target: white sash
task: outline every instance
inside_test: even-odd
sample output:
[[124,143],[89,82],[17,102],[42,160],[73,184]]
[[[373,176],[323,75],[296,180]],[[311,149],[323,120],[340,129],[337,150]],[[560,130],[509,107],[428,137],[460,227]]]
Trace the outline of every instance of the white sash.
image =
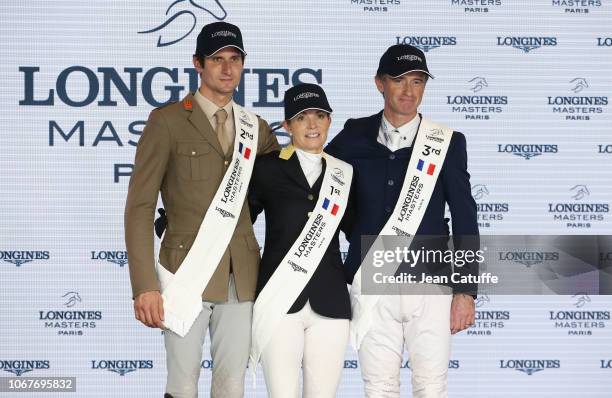
[[[423,118],[421,121],[401,192],[392,214],[380,232],[379,236],[391,235],[406,236],[408,246],[416,233],[429,203],[447,152],[453,132],[453,130]],[[350,331],[351,343],[354,349],[358,350],[371,325],[372,319],[372,313],[381,295],[361,295],[361,266],[354,276],[351,292],[352,317]],[[385,250],[382,240],[377,238],[365,258],[371,258],[373,250]]]
[[182,337],[186,335],[202,309],[202,293],[208,284],[232,238],[246,195],[255,160],[258,140],[258,120],[256,115],[234,103],[233,108],[236,132],[232,160],[228,169],[207,210],[191,248],[175,274],[168,271],[160,264],[156,264],[157,271],[162,293],[164,312],[164,326]]
[[297,239],[293,244],[259,295],[254,305],[253,314],[251,352],[249,365],[251,372],[255,372],[262,352],[276,331],[281,320],[285,316],[316,270],[334,236],[342,218],[347,205],[352,179],[352,166],[325,153],[326,165],[325,173],[318,200],[313,211]]

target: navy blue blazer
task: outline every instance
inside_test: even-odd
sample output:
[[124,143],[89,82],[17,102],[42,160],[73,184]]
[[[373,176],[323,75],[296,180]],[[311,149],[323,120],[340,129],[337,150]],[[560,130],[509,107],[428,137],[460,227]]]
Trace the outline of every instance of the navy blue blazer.
[[[412,152],[412,147],[401,149],[393,152],[377,141],[383,111],[369,117],[347,120],[343,130],[334,137],[325,150],[329,154],[347,162],[353,166],[354,178],[354,194],[353,201],[355,216],[348,255],[344,265],[353,276],[361,262],[360,240],[362,235],[377,235],[389,218],[398,199]],[[447,227],[445,219],[445,204],[448,203],[451,215],[454,249],[478,250],[478,229],[476,204],[472,196],[467,165],[466,140],[462,133],[454,131],[446,157],[430,201],[416,235],[442,236],[447,234]],[[476,286],[463,284],[459,285],[450,284],[454,291],[475,294]],[[477,275],[477,263],[469,263],[460,271]],[[435,274],[450,273],[449,266],[444,270],[437,269]]]
[[[265,243],[257,280],[256,295],[258,296],[284,257],[300,234],[316,204],[321,190],[328,187],[321,187],[326,167],[324,159],[322,173],[311,188],[308,183],[295,153],[287,160],[279,158],[279,151],[274,151],[257,158],[251,179],[248,198],[253,223],[261,212],[265,210]],[[292,305],[288,313],[295,313],[302,309],[308,300],[312,309],[320,315],[332,318],[351,319],[351,310],[347,284],[347,276],[343,265],[339,248],[339,229],[350,235],[352,214],[349,194],[349,201],[339,228],[335,233],[317,269],[308,283]]]

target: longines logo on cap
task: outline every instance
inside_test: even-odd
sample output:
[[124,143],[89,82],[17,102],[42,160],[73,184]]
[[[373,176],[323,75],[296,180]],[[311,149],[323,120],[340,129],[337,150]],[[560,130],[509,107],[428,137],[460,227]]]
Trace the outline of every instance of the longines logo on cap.
[[462,7],[465,13],[488,13],[494,7],[499,7],[503,4],[501,0],[485,0],[487,1],[479,0],[451,0],[451,5],[454,6]]
[[555,144],[498,144],[498,153],[509,153],[518,156],[522,157],[527,160],[540,156],[544,154],[554,154],[558,153],[558,146]]
[[365,12],[387,12],[393,9],[389,6],[397,6],[401,4],[401,0],[386,0],[382,1],[378,0],[350,0],[351,5],[355,6],[359,6]]
[[35,251],[13,250],[0,250],[0,259],[8,263],[14,264],[16,267],[20,267],[24,264],[29,263],[34,261],[45,260],[49,260],[50,258],[49,251]]
[[104,261],[112,263],[117,265],[120,267],[124,267],[128,262],[128,256],[127,251],[107,250],[101,251],[91,251],[91,260]]
[[564,223],[566,228],[591,228],[596,223],[604,222],[609,212],[609,203],[601,202],[592,202],[588,203],[584,200],[592,194],[587,186],[583,184],[577,184],[569,189],[569,197],[574,201],[566,202],[548,203],[548,213],[552,215],[553,221]]
[[542,47],[546,47],[557,46],[557,37],[542,37],[520,36],[511,36],[503,37],[497,36],[497,46],[507,46],[515,48],[527,53],[531,52],[533,50],[538,49]]
[[505,360],[501,359],[500,362],[500,369],[513,369],[524,373],[530,376],[536,373],[549,369],[556,369],[560,368],[560,360],[540,359],[513,359]]
[[92,360],[92,369],[96,369],[105,370],[119,374],[120,376],[124,376],[128,373],[131,373],[140,370],[153,369],[153,360]]
[[509,202],[485,201],[480,201],[490,194],[489,188],[483,184],[477,184],[472,187],[472,195],[477,202],[477,217],[479,228],[489,228],[494,227],[496,223],[503,221],[505,216],[509,211]]
[[206,15],[212,16],[215,20],[220,21],[224,20],[227,16],[227,12],[219,0],[175,0],[168,6],[163,17],[165,20],[160,24],[148,30],[136,32],[140,34],[149,34],[154,33],[158,34],[156,47],[163,47],[172,45],[181,41],[191,34],[198,23],[198,18],[195,13],[201,16]]
[[35,370],[47,370],[50,368],[50,364],[49,360],[10,360],[0,359],[0,369],[13,374],[16,376],[21,376],[25,373],[31,372]]
[[593,304],[591,299],[585,292],[580,292],[571,296],[571,302],[574,308],[559,310],[556,309],[548,311],[547,318],[555,329],[559,330],[566,331],[568,336],[591,336],[599,330],[605,329],[611,321],[611,313],[609,309],[592,309]]
[[234,32],[228,31],[217,31],[211,35],[211,38],[220,37],[226,37],[230,36],[236,38],[237,38],[237,36]]
[[[600,115],[606,111],[609,101],[607,96],[603,95],[596,96],[580,95],[557,95],[557,96],[547,96],[547,104],[551,109],[553,113],[563,115],[565,120],[583,120],[587,121],[592,119],[596,115]],[[591,92],[593,89],[585,77],[576,77],[568,81],[568,90],[575,94],[586,92]]]
[[477,76],[466,82],[466,88],[474,94],[468,95],[462,93],[454,95],[447,95],[447,103],[450,107],[452,112],[464,115],[465,119],[474,120],[489,120],[493,115],[503,113],[508,102],[508,97],[504,95],[490,95],[476,94],[489,88],[489,83],[485,77],[481,76]]
[[552,6],[563,10],[564,13],[575,14],[587,14],[591,12],[593,8],[602,6],[602,0],[579,0],[581,1],[573,0],[552,0]]
[[422,62],[422,58],[416,55],[411,54],[407,54],[402,56],[396,57],[398,62],[399,61],[417,61]]
[[305,92],[298,95],[293,98],[293,101],[298,101],[298,100],[311,98],[313,97],[318,98],[320,97],[319,94],[312,92]]
[[396,44],[408,44],[418,48],[425,52],[441,47],[446,46],[454,46],[457,44],[457,40],[455,36],[396,36]]

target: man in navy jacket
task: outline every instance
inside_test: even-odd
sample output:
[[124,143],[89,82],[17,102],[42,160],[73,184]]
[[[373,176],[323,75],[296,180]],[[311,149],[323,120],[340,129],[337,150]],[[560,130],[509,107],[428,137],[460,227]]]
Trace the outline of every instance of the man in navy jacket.
[[[392,213],[401,191],[417,132],[422,118],[417,109],[421,101],[428,78],[433,78],[429,72],[423,52],[410,45],[393,45],[381,58],[375,81],[378,91],[384,96],[384,110],[369,117],[348,120],[343,129],[326,148],[326,152],[351,164],[354,169],[356,215],[345,266],[354,274],[361,264],[361,237],[365,235],[378,235]],[[422,295],[382,296],[374,312],[374,323],[359,347],[359,354],[366,397],[399,397],[399,376],[404,343],[408,349],[412,373],[413,393],[415,397],[447,397],[447,371],[450,352],[451,335],[465,329],[474,323],[475,309],[474,303],[475,285],[450,283],[447,291],[453,295]],[[454,249],[477,249],[478,233],[476,204],[472,197],[467,166],[466,142],[463,134],[454,131],[441,172],[416,235],[447,235],[447,226],[444,216],[446,203],[451,211]],[[477,264],[471,262],[462,272],[477,274]]]

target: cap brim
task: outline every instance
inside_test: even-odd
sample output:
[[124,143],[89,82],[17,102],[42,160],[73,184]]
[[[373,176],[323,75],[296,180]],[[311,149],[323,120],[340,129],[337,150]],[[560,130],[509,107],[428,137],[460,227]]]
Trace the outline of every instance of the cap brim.
[[393,78],[397,78],[402,76],[408,73],[413,72],[421,72],[426,74],[432,79],[434,79],[434,77],[432,74],[425,70],[419,69],[410,69],[412,70],[408,70],[400,74],[394,76],[392,75],[388,75],[391,76]]
[[297,116],[301,113],[308,110],[318,110],[331,114],[332,112],[331,107],[330,109],[326,109],[315,107],[310,107],[301,110],[293,115],[286,120],[291,120]]
[[221,47],[209,55],[207,56],[211,56],[222,50],[226,48],[231,47],[238,49],[242,54],[246,56],[247,54],[243,49],[238,46],[234,45],[226,45]]

